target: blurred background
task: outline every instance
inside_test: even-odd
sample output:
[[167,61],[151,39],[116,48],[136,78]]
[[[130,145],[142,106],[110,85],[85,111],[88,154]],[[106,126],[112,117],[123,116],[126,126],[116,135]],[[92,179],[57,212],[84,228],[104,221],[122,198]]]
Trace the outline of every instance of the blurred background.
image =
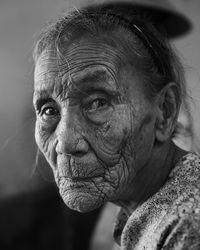
[[[74,212],[66,208],[59,196],[50,169],[43,158],[39,158],[36,168],[36,158],[37,149],[34,142],[34,114],[32,106],[33,78],[33,64],[31,55],[35,39],[47,21],[54,19],[60,14],[72,7],[81,5],[85,0],[0,0],[0,161],[1,165],[0,170],[0,249],[47,249],[87,249],[94,228],[102,211],[100,209],[84,215]],[[192,27],[170,40],[177,49],[185,68],[190,106],[190,113],[193,119],[196,143],[197,144],[200,137],[200,21],[200,0],[171,0],[174,10],[179,12],[190,21]],[[193,148],[190,137],[182,137],[179,143],[185,148]],[[179,119],[187,127],[189,123],[183,112]],[[101,226],[97,230],[103,234],[95,241],[105,241]],[[112,226],[109,226],[108,231],[112,231]],[[158,0],[150,1],[158,4]],[[108,211],[114,211],[109,207]],[[172,28],[175,23],[171,22]]]

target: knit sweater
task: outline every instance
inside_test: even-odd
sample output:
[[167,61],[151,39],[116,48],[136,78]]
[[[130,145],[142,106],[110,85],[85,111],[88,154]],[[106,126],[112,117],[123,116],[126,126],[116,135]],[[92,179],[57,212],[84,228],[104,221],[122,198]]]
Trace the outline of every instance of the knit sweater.
[[120,209],[114,231],[114,237],[116,242],[120,245],[123,250],[175,250],[200,250],[200,158],[197,154],[189,153],[181,158],[181,159],[171,172],[164,186],[156,193],[141,205],[134,210],[131,216],[127,216],[123,209]]

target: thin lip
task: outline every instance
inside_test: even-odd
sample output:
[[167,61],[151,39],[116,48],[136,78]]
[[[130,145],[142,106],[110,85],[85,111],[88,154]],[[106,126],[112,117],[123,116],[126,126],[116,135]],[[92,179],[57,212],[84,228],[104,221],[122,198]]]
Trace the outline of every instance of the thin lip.
[[83,181],[87,182],[92,180],[93,179],[99,178],[102,176],[98,176],[84,177],[71,177],[61,176],[70,182],[83,182]]

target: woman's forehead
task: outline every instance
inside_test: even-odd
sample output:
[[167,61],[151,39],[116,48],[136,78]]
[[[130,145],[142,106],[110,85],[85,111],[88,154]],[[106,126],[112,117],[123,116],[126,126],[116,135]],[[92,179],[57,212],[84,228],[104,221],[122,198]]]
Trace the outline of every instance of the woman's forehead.
[[82,40],[77,43],[70,45],[68,49],[61,55],[57,52],[56,48],[49,48],[45,49],[39,57],[36,63],[35,72],[35,85],[47,82],[51,82],[51,79],[56,78],[62,78],[62,81],[68,81],[82,78],[87,79],[89,76],[90,80],[93,77],[96,81],[104,79],[112,78],[117,84],[120,76],[122,63],[122,59],[123,55],[113,47],[101,41],[95,40]]

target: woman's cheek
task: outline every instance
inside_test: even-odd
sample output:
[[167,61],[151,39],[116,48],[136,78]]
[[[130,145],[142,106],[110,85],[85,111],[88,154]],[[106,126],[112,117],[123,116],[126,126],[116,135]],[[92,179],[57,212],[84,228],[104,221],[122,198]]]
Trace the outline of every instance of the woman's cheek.
[[109,121],[100,129],[96,130],[95,133],[93,146],[96,153],[101,160],[107,165],[112,166],[120,162],[121,152],[125,143],[127,140],[130,130],[130,118],[129,114],[128,109],[125,109],[124,105],[119,105],[115,112],[113,114]]
[[54,156],[52,159],[53,150],[55,150],[54,147],[54,142],[55,140],[54,135],[51,130],[53,130],[49,127],[45,126],[39,122],[36,122],[35,133],[35,139],[38,146],[40,150],[43,154],[51,166],[54,165],[55,165],[55,161]]

